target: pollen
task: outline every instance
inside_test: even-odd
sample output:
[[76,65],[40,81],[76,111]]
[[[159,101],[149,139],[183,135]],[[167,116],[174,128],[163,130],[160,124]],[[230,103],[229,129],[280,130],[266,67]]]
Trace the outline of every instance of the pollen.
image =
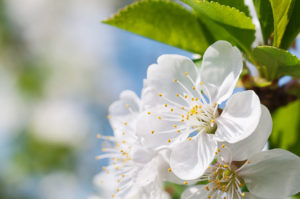
[[168,172],[172,172],[172,169],[170,168],[169,167]]
[[150,113],[152,112],[147,112],[148,115],[152,114]]
[[179,80],[175,79],[174,78],[174,82],[177,82]]
[[161,116],[158,116],[158,119],[161,120],[162,119]]
[[107,119],[111,119],[111,116],[109,115],[107,115]]
[[173,125],[174,128],[178,128],[177,127],[176,123],[175,125]]
[[171,139],[168,139],[168,143],[171,143]]
[[175,110],[172,108],[169,110],[172,112]]
[[121,190],[118,188],[115,190],[118,192]]
[[126,108],[129,108],[130,107],[129,104],[126,104]]
[[187,185],[189,183],[185,181],[184,184],[185,185]]
[[97,139],[99,139],[101,138],[101,134],[97,134],[96,138],[97,136]]
[[164,106],[167,107],[169,105],[165,104]]
[[186,76],[189,74],[186,72],[183,74]]
[[158,96],[161,97],[162,97],[162,94],[160,92]]
[[153,134],[156,132],[153,130],[150,132]]
[[128,123],[126,122],[124,122],[125,127]]
[[179,97],[179,94],[177,92],[176,97]]
[[180,131],[182,130],[177,130],[178,133],[182,132]]
[[190,141],[193,139],[190,137],[187,139]]

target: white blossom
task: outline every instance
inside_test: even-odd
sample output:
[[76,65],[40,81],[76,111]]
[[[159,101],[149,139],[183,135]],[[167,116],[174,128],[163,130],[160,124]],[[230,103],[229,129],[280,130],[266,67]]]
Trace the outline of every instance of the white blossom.
[[[261,152],[272,130],[272,120],[269,111],[264,107],[262,107],[262,114],[260,122],[255,132],[250,136],[244,140],[235,144],[222,144],[216,162],[210,166],[200,180],[208,181],[208,185],[201,185],[187,189],[182,195],[182,199],[205,199],[209,198],[214,199],[222,198],[231,199],[239,199],[243,198],[252,199],[265,199],[270,198],[274,199],[285,198],[299,192],[300,188],[300,158],[294,154],[285,150],[279,149],[274,149]],[[242,192],[245,185],[250,192]]]
[[114,198],[134,198],[137,194],[137,198],[154,199],[165,199],[169,198],[168,194],[163,191],[163,181],[168,178],[170,179],[174,177],[172,173],[168,171],[169,165],[164,151],[160,151],[153,148],[146,147],[142,144],[140,139],[136,134],[135,127],[137,118],[143,110],[143,105],[141,100],[132,91],[125,91],[120,94],[120,99],[112,104],[109,109],[109,119],[114,131],[114,136],[111,137],[98,135],[108,142],[103,149],[104,154],[97,156],[98,159],[111,158],[111,164],[107,167],[103,167],[103,172],[98,180],[103,185],[108,184],[112,186],[111,196]]
[[[144,106],[148,109],[140,118],[137,124],[137,133],[145,139],[143,144],[150,146],[172,146],[172,153],[170,159],[171,168],[176,175],[182,179],[190,180],[200,177],[214,158],[218,142],[225,142],[234,143],[244,139],[250,135],[256,128],[261,114],[260,102],[258,96],[252,91],[246,91],[237,93],[232,95],[236,83],[242,70],[243,64],[242,56],[238,49],[225,41],[218,41],[209,47],[204,54],[202,65],[199,71],[195,65],[189,58],[178,55],[163,55],[158,58],[158,63],[148,67],[147,78],[144,83]],[[228,100],[224,109],[220,110],[220,105],[227,100]]]

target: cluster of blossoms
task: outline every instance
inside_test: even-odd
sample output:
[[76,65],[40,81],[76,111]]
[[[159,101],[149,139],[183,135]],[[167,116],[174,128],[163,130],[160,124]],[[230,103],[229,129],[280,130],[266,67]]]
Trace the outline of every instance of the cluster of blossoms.
[[267,150],[263,151],[272,130],[272,118],[267,108],[261,104],[257,95],[252,91],[244,91],[232,94],[243,68],[243,58],[238,49],[226,41],[218,41],[209,47],[204,54],[200,70],[189,58],[178,55],[163,55],[159,57],[157,63],[149,66],[142,93],[141,99],[134,93],[130,91],[125,91],[121,93],[120,99],[112,104],[109,109],[109,119],[115,135],[111,137],[98,135],[104,140],[103,153],[98,159],[109,159],[109,166],[103,168],[103,172],[98,175],[96,180],[108,195],[104,198],[113,198],[166,199],[170,198],[163,188],[163,182],[169,182],[186,185],[186,189],[182,195],[182,199],[239,199],[243,198],[254,199],[283,199],[300,191],[300,158],[290,152],[280,149]]

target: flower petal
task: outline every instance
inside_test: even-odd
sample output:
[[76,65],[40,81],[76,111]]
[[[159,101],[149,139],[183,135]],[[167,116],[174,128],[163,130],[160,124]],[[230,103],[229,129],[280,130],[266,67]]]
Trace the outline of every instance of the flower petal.
[[[155,106],[158,103],[163,103],[164,98],[157,97],[159,93],[163,94],[167,98],[180,104],[186,103],[180,98],[176,97],[176,93],[183,94],[189,93],[185,90],[184,90],[180,84],[184,85],[190,92],[194,92],[193,89],[193,84],[190,80],[187,75],[195,82],[199,76],[198,74],[198,70],[193,62],[189,58],[179,55],[163,55],[158,58],[157,64],[150,65],[147,72],[147,78],[144,82],[143,99],[145,105]],[[173,82],[176,78],[177,82]]]
[[113,128],[118,128],[123,125],[124,122],[130,123],[135,120],[135,119],[137,115],[141,110],[141,101],[138,97],[134,92],[129,90],[124,90],[120,95],[120,99],[114,102],[110,105],[109,110],[110,122]]
[[176,131],[177,129],[173,127],[173,125],[177,125],[179,129],[180,127],[181,123],[170,121],[164,120],[164,118],[158,119],[159,116],[160,118],[160,111],[159,111],[158,112],[156,108],[151,109],[148,109],[147,112],[143,112],[138,118],[136,124],[136,131],[137,135],[143,138],[142,140],[143,144],[147,147],[155,148],[156,147],[166,146],[172,144],[178,140],[181,135]]
[[234,143],[244,139],[254,132],[259,122],[260,117],[261,113],[261,108],[260,101],[257,95],[252,91],[245,91],[234,94],[227,102],[226,106],[221,115],[216,119],[217,125],[217,130],[215,134],[217,140],[222,142],[223,141],[231,143]]
[[203,59],[202,66],[200,70],[200,78],[206,87],[209,93],[205,93],[211,97],[211,101],[219,103],[219,104],[229,98],[232,93],[236,83],[242,70],[243,65],[243,61],[242,56],[240,52],[237,48],[232,46],[229,42],[223,41],[217,41],[209,47],[204,54]]
[[251,156],[256,153],[262,151],[262,150],[267,142],[272,130],[272,118],[270,113],[268,109],[263,105],[261,105],[261,107],[262,111],[260,120],[258,125],[254,132],[248,137],[247,138],[243,140],[233,144],[227,143],[222,143],[220,144],[225,144],[229,149],[231,152],[233,161],[241,161],[246,160]]
[[273,150],[261,152],[256,154],[249,158],[250,164],[246,164],[237,172],[244,180],[249,190],[253,195],[264,198],[284,198],[295,194],[300,191],[300,158],[294,154],[288,151],[280,149],[273,149]]
[[186,180],[192,180],[197,178],[201,176],[205,171],[214,158],[214,153],[216,152],[217,146],[216,142],[209,135],[205,134],[199,134],[190,140],[185,140],[174,147],[170,159],[170,165],[174,173],[180,178]]
[[181,198],[182,199],[201,199],[208,198],[208,195],[211,195],[210,192],[207,191],[204,185],[197,185],[199,186],[195,186],[188,188],[182,193]]

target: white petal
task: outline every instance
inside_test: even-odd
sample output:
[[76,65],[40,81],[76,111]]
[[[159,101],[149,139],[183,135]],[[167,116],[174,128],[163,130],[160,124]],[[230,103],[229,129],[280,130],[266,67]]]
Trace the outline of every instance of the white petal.
[[[247,192],[246,194],[245,192],[245,197],[242,198],[245,199],[266,199],[268,198],[264,198],[258,197],[254,195],[249,192]],[[287,198],[271,198],[274,199],[289,199]]]
[[249,191],[254,195],[264,198],[284,198],[295,194],[300,191],[300,158],[294,154],[288,151],[280,149],[273,149],[273,150],[261,152],[256,154],[250,158],[249,157],[250,164],[246,164],[242,167],[238,173],[244,180]]
[[202,66],[200,70],[200,78],[201,80],[207,88],[209,93],[207,95],[211,97],[212,102],[220,103],[224,101],[229,98],[232,93],[236,83],[242,70],[243,65],[242,60],[242,56],[240,52],[236,47],[232,47],[232,45],[225,41],[217,41],[208,48],[204,54],[203,59]]
[[197,178],[201,176],[205,171],[214,158],[214,154],[217,148],[217,144],[209,135],[205,134],[199,134],[191,140],[186,140],[174,147],[171,156],[170,161],[170,165],[174,173],[180,178],[186,180],[192,180]]
[[246,160],[251,156],[256,153],[262,151],[262,150],[267,142],[272,130],[272,118],[268,109],[263,105],[261,105],[261,107],[262,111],[260,120],[258,125],[254,132],[248,137],[247,138],[243,140],[233,144],[227,143],[221,143],[226,145],[230,150],[232,155],[232,159],[235,161],[241,161]]
[[139,98],[134,92],[129,90],[125,90],[120,94],[120,98],[119,100],[114,102],[109,108],[109,112],[110,116],[122,116],[130,114],[129,108],[134,112],[140,112],[141,108],[141,102]]
[[147,72],[147,78],[144,82],[143,99],[145,105],[155,106],[156,104],[161,102],[162,98],[158,97],[158,94],[161,93],[169,99],[181,104],[186,103],[180,98],[176,97],[176,93],[182,94],[186,93],[178,83],[174,82],[175,79],[181,83],[188,89],[193,93],[193,85],[189,79],[185,74],[186,72],[195,83],[199,76],[198,74],[198,70],[193,62],[189,58],[179,55],[163,55],[158,58],[157,64],[150,65]]
[[[149,109],[138,117],[136,124],[136,131],[137,135],[142,137],[143,139],[143,144],[147,147],[151,147],[151,148],[155,147],[166,146],[174,143],[178,138],[181,134],[179,134],[173,126],[175,123],[178,127],[180,127],[180,123],[165,121],[162,117],[162,120],[158,119],[159,114],[154,113],[157,112],[155,108],[151,109]],[[149,115],[148,112],[152,114]],[[170,140],[172,142],[169,142],[169,138]]]
[[117,137],[116,133],[119,134],[122,130],[120,129],[124,128],[124,123],[127,122],[129,127],[130,125],[131,127],[135,126],[135,120],[139,112],[141,112],[141,102],[137,95],[132,91],[128,90],[124,90],[120,95],[120,99],[111,104],[109,108],[110,122],[112,126],[113,129],[119,129],[119,131],[115,131],[115,134]]
[[217,141],[225,141],[230,143],[234,143],[244,139],[254,132],[259,122],[260,117],[261,113],[261,108],[260,101],[257,95],[252,91],[245,91],[234,94],[227,102],[226,106],[221,115],[216,119],[217,125],[217,130],[215,134]]
[[204,185],[197,185],[199,186],[195,186],[188,188],[182,193],[181,198],[182,199],[204,199],[208,198],[208,195],[211,195],[210,192],[207,191]]

